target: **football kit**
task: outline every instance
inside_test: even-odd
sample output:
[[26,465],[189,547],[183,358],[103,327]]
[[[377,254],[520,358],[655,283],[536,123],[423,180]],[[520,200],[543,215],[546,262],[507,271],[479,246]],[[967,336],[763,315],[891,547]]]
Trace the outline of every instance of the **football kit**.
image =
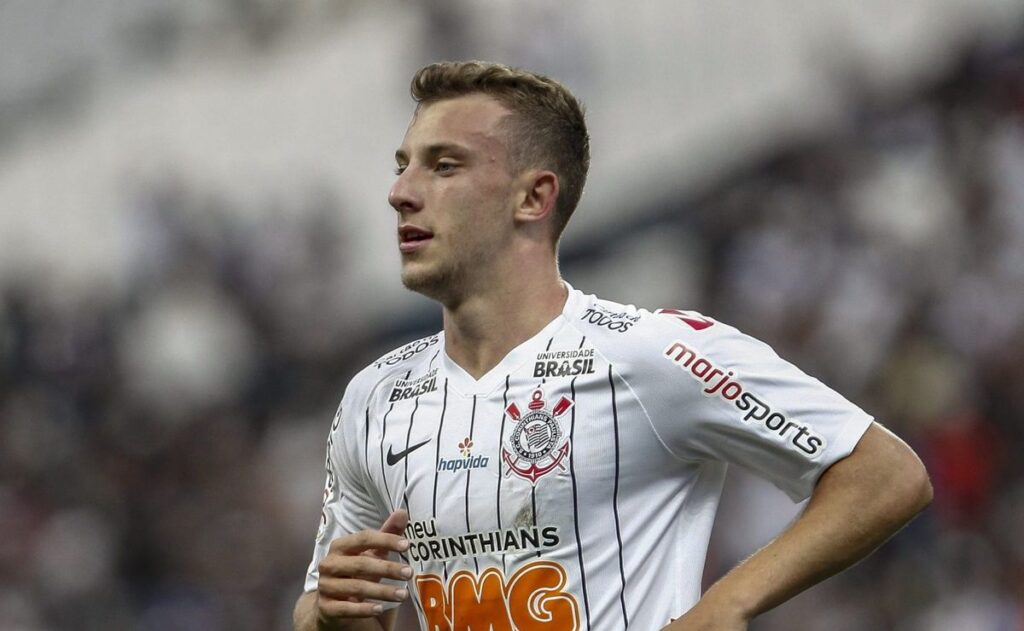
[[809,496],[821,472],[851,452],[872,418],[829,388],[778,357],[770,347],[726,325],[691,311],[664,309],[653,312],[603,300],[571,288],[561,315],[476,380],[445,355],[443,333],[405,345],[373,363],[351,380],[329,433],[323,513],[304,589],[316,590],[319,564],[334,538],[366,529],[376,530],[394,509],[406,508],[410,521],[404,533],[412,545],[402,557],[415,571],[407,585],[422,627],[428,631],[491,631],[659,629],[698,601],[706,551],[727,465],[737,464],[772,482],[797,502]]

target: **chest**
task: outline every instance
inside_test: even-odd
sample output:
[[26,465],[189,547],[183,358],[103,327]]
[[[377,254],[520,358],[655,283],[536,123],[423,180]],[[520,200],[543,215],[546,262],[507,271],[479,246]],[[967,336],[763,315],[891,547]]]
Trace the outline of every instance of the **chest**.
[[367,470],[384,507],[407,507],[413,520],[450,532],[469,532],[505,528],[511,525],[561,524],[570,522],[583,504],[604,502],[615,493],[659,475],[661,451],[651,432],[642,408],[632,395],[625,381],[608,366],[589,358],[538,361],[507,377],[500,386],[485,394],[463,394],[440,374],[431,374],[422,379],[396,382],[366,420]]

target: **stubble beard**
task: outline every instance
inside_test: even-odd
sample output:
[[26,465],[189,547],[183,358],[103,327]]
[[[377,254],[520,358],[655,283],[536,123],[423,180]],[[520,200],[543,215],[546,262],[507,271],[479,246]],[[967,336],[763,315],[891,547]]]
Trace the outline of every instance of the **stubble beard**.
[[464,247],[458,255],[437,262],[433,265],[423,265],[403,266],[401,277],[403,285],[408,289],[432,299],[448,307],[453,307],[462,302],[470,284],[471,269],[490,265],[491,253],[487,248],[479,247],[472,251]]
[[410,290],[445,304],[445,300],[452,292],[453,286],[458,284],[457,279],[459,275],[452,265],[440,265],[436,267],[424,269],[415,269],[403,268],[401,278],[403,285]]

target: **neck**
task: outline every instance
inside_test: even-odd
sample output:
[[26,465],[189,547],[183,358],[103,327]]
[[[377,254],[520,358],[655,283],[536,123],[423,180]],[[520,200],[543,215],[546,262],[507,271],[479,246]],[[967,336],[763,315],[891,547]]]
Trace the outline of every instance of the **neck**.
[[567,298],[567,291],[560,279],[556,265],[551,265],[548,269],[534,273],[507,274],[503,282],[491,284],[455,305],[445,305],[444,311],[445,350],[450,358],[475,379],[479,379],[501,361],[512,349],[535,335],[561,313]]

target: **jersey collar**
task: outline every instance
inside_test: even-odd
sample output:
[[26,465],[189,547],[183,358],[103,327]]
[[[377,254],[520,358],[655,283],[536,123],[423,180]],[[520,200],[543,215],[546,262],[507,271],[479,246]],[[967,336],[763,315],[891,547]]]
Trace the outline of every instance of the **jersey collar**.
[[444,348],[444,338],[442,333],[442,344],[441,361],[444,373],[449,382],[449,386],[468,396],[489,394],[499,387],[504,387],[506,378],[527,361],[533,361],[537,354],[547,349],[561,328],[566,325],[581,308],[586,299],[584,295],[563,280],[562,282],[569,293],[561,313],[536,334],[511,350],[498,364],[479,379],[475,379],[449,357]]

